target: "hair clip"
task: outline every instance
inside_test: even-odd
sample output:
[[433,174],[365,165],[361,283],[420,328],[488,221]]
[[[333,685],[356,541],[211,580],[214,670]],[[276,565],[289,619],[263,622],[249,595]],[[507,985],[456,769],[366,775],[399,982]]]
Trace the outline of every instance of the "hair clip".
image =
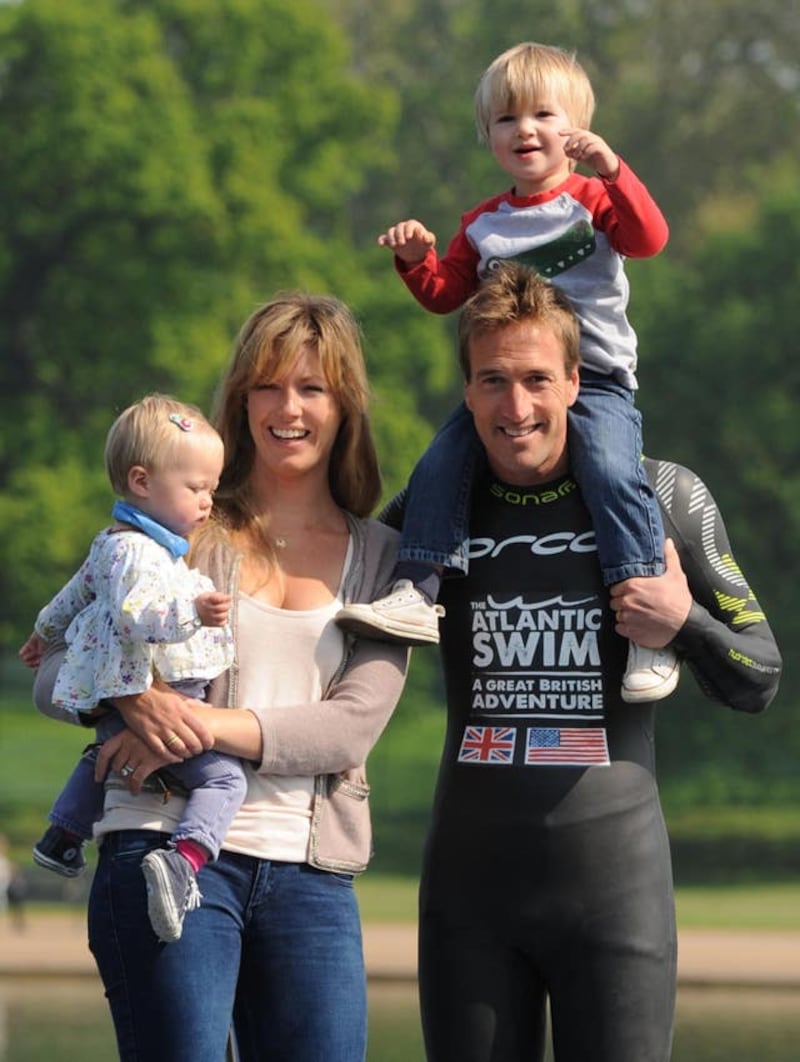
[[181,430],[185,432],[189,432],[193,430],[194,424],[192,420],[178,413],[172,413],[168,415],[169,421],[177,426]]

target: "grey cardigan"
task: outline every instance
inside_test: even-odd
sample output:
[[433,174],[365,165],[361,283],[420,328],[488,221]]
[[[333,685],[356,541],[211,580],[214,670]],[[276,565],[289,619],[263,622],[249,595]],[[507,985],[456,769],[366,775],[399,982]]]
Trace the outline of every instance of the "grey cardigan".
[[[409,653],[405,647],[347,636],[341,663],[321,702],[254,711],[262,731],[262,761],[254,766],[260,773],[313,776],[315,780],[308,862],[319,869],[357,873],[365,869],[373,850],[365,765],[368,754],[379,738],[400,698],[407,673]],[[353,556],[344,587],[345,602],[372,600],[386,587],[397,555],[398,533],[375,521],[347,517],[353,544]],[[125,789],[115,793],[115,812],[105,815],[98,828],[98,835],[111,830],[144,828],[164,806],[160,793],[144,791],[136,798]],[[222,540],[197,557],[196,565],[235,598],[238,590],[239,556]],[[52,706],[50,698],[63,647],[52,646],[43,661],[33,686],[36,706],[43,713],[64,720],[65,714]],[[245,707],[238,702],[238,666],[236,660],[230,669],[211,684],[208,701],[218,707]],[[237,619],[234,607],[230,616],[236,642]]]

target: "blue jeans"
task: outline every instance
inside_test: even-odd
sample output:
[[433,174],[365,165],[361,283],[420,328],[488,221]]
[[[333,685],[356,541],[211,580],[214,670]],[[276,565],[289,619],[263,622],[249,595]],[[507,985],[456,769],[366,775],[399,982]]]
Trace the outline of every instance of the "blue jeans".
[[[643,469],[641,416],[634,403],[633,393],[607,376],[582,369],[579,397],[569,414],[569,447],[572,470],[592,519],[603,580],[607,586],[631,577],[658,575],[664,571],[663,526],[655,496]],[[471,416],[463,404],[447,420],[417,464],[409,479],[399,559],[421,561],[465,572],[468,568],[466,549],[471,492],[483,451]]]
[[467,544],[471,493],[483,451],[472,417],[463,403],[448,418],[413,469],[405,496],[399,559],[440,565],[464,573],[468,570]]
[[[205,847],[212,858],[216,858],[230,824],[246,793],[246,779],[239,759],[209,751],[164,769],[163,775],[176,779],[189,793],[181,819],[171,841],[189,839]],[[84,753],[54,803],[49,815],[49,821],[87,840],[93,837],[93,825],[102,816],[105,792],[104,784],[95,781],[94,776],[97,748],[90,746]],[[97,724],[97,738],[100,744],[126,727],[119,713],[111,712]]]
[[241,1062],[363,1062],[366,1049],[366,983],[360,922],[352,876],[318,871],[305,864],[270,862],[225,851],[199,871],[198,883],[203,899],[200,907],[186,916],[182,937],[175,943],[159,944],[149,924],[144,880],[140,867],[143,856],[166,842],[165,835],[148,831],[122,831],[104,838],[89,900],[89,942],[109,999],[121,1062],[222,1062],[232,1022]]

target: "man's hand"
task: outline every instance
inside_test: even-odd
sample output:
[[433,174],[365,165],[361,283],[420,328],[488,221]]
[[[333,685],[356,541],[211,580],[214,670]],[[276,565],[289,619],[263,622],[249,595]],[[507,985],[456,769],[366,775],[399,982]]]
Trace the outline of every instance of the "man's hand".
[[380,246],[388,247],[404,262],[409,265],[417,264],[423,261],[429,250],[435,246],[436,236],[420,222],[414,219],[408,219],[392,226],[386,232],[379,236],[377,241]]
[[615,629],[618,634],[647,648],[661,649],[670,643],[686,621],[693,601],[673,540],[667,539],[665,543],[665,573],[659,576],[630,578],[615,585],[610,590],[610,605],[617,615]]
[[197,612],[203,626],[210,627],[221,627],[227,622],[232,600],[231,595],[217,591],[211,591],[198,595],[194,602]]
[[113,702],[122,715],[128,727],[146,743],[150,751],[167,763],[175,763],[212,748],[214,741],[212,733],[193,711],[194,702],[160,683],[152,686],[146,692],[126,697],[113,698]]

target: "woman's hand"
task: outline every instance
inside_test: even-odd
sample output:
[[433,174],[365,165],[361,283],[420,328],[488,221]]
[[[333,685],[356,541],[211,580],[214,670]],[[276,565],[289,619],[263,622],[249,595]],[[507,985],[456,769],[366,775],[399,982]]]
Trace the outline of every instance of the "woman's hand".
[[139,793],[146,778],[156,770],[175,761],[173,756],[166,757],[153,753],[145,742],[130,730],[124,730],[108,739],[100,748],[95,766],[95,780],[103,783],[109,770],[116,772],[126,783],[133,795]]
[[128,728],[141,738],[152,752],[163,761],[159,765],[178,762],[212,748],[214,744],[214,738],[209,728],[195,713],[193,706],[199,706],[199,702],[183,696],[160,683],[152,686],[146,692],[126,697],[114,698],[113,702],[122,715]]

